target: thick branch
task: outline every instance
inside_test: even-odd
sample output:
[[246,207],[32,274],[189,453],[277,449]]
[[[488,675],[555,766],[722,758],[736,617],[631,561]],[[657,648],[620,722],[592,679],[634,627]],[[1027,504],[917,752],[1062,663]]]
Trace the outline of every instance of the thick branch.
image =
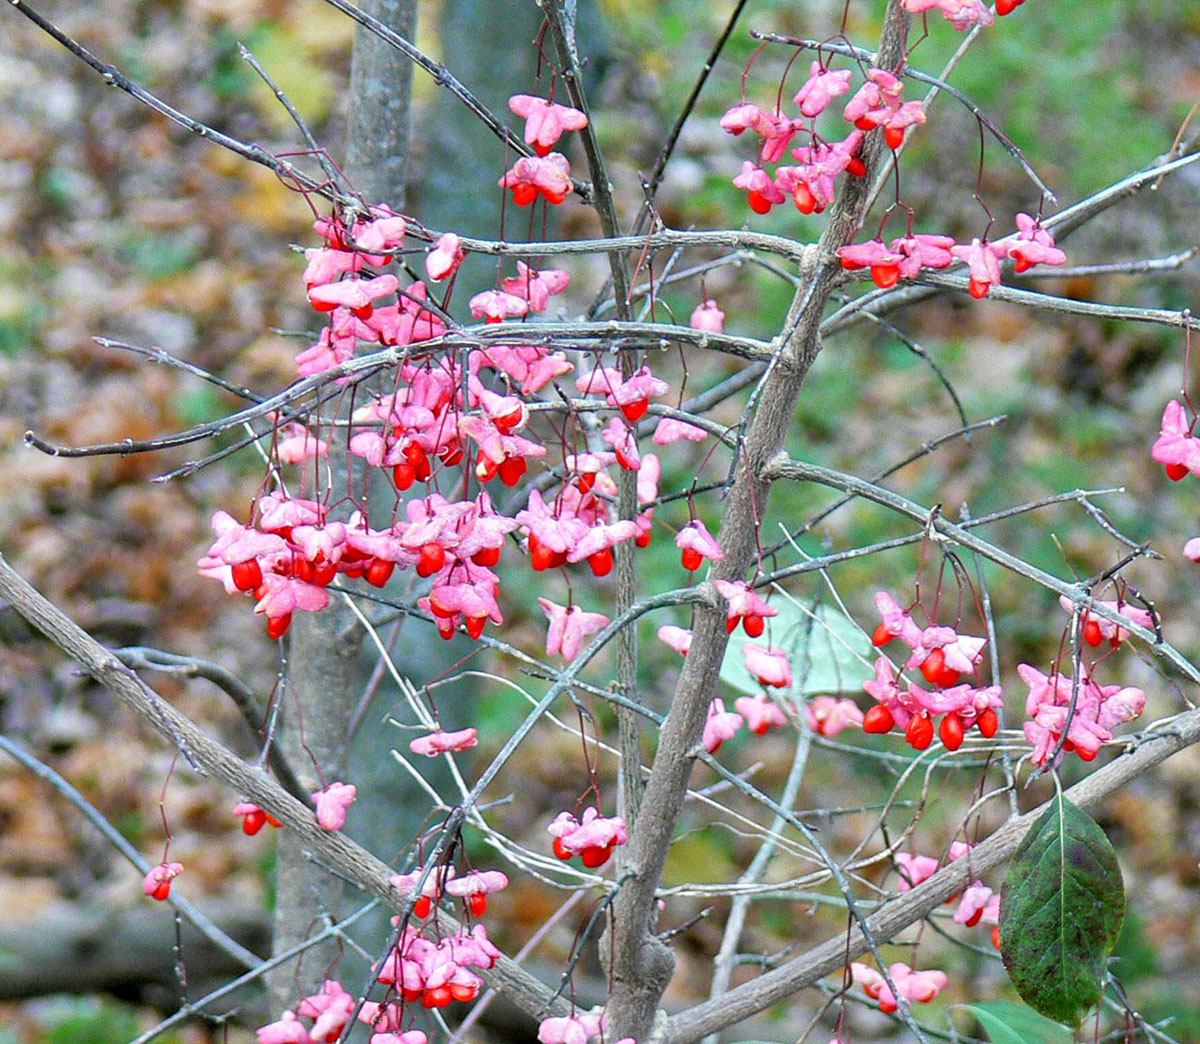
[[[293,844],[384,901],[398,912],[404,912],[406,901],[390,885],[391,868],[343,834],[324,831],[317,824],[313,813],[260,770],[247,766],[153,691],[111,653],[35,590],[0,557],[0,594],[33,628],[50,640],[98,681],[136,711],[182,752],[192,767],[275,815],[292,835]],[[570,1006],[560,999],[543,1012],[551,991],[525,971],[503,956],[493,969],[479,972],[492,986],[507,996],[530,1016],[570,1014]],[[459,924],[444,911],[439,913],[439,925],[446,934],[458,932]]]
[[[642,816],[629,837],[630,864],[636,876],[626,883],[614,905],[613,991],[608,1008],[616,1036],[646,1039],[673,962],[664,945],[653,934],[654,901],[693,766],[692,753],[700,739],[728,638],[723,611],[700,606],[695,615],[692,645],[679,681],[645,793]],[[749,427],[719,531],[726,557],[713,568],[713,578],[742,579],[755,561],[759,531],[771,483],[763,477],[766,463],[780,451],[790,428],[801,386],[821,347],[817,331],[823,309],[840,275],[835,250],[852,241],[861,226],[869,178],[856,185],[850,184],[833,211],[812,269],[801,273],[805,278],[787,316],[784,336],[760,388],[759,407]],[[893,63],[900,59],[902,30],[898,4],[890,4],[882,53]],[[864,150],[869,170],[878,159],[877,139]]]
[[[672,1044],[686,1044],[749,1017],[843,967],[846,960],[862,955],[869,946],[858,928],[846,935],[841,933],[798,958],[711,1001],[704,1002],[668,1020],[664,1039]],[[1007,860],[1044,809],[1044,806],[1012,819],[983,842],[972,848],[969,858],[950,863],[932,877],[872,914],[866,924],[875,938],[889,939],[931,912],[978,877]],[[1103,798],[1142,776],[1156,764],[1200,740],[1200,709],[1187,712],[1166,728],[1143,738],[1132,752],[1115,760],[1065,792],[1067,797],[1082,809],[1096,806]]]

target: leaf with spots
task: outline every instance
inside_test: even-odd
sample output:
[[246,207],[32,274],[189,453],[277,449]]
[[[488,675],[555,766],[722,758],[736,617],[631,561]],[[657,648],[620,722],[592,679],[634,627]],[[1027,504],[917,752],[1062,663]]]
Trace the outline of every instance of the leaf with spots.
[[1116,943],[1126,907],[1123,883],[1114,848],[1098,825],[1059,793],[1016,850],[1003,882],[999,928],[1003,961],[1020,996],[1035,1010],[1052,1019],[1075,1027],[1100,997],[1107,958]]

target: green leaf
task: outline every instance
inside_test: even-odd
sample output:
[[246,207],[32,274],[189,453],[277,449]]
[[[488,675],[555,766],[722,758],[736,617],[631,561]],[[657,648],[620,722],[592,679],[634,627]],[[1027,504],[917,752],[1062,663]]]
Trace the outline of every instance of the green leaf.
[[1059,793],[1019,846],[1006,873],[1001,892],[1000,930],[1002,959],[1019,994],[1037,1012],[1074,1027],[1100,998],[1106,961],[1117,940],[1125,910],[1124,888],[1115,852],[1100,827]]
[[960,1010],[966,1010],[972,1014],[994,1044],[1072,1044],[1074,1037],[1072,1030],[1039,1014],[1025,1005],[1009,1001],[996,1001],[973,1005],[962,1005]]
[[758,639],[748,639],[741,627],[730,636],[720,673],[721,679],[736,689],[751,695],[759,694],[763,688],[745,669],[742,646],[748,641],[764,646],[772,645],[787,651],[791,660],[795,681],[793,692],[798,695],[855,691],[873,675],[870,641],[858,626],[836,608],[820,604],[813,610],[804,609],[785,599],[776,599],[773,603],[780,613],[769,620],[770,642],[765,634]]

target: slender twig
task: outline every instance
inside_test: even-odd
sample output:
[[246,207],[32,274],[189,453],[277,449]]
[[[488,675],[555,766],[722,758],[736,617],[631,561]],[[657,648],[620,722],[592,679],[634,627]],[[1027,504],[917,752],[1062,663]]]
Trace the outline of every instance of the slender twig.
[[[942,79],[913,68],[906,63],[898,69],[899,75],[933,86],[946,93],[962,104],[1013,158],[1050,204],[1056,204],[1056,197],[1029,162],[1020,148],[991,121],[979,106],[960,90]],[[803,39],[752,30],[751,34],[755,39],[846,56],[870,65],[876,64],[878,57],[876,53],[844,43],[826,40],[822,41]]]
[[101,75],[105,83],[122,91],[179,126],[248,160],[273,170],[284,182],[333,199],[331,188],[319,184],[287,161],[271,154],[260,146],[245,143],[191,117],[163,101],[129,78],[115,66],[100,59],[23,0],[9,0],[7,5],[22,14],[57,42]]
[[[214,684],[228,695],[255,736],[264,744],[267,718],[252,690],[232,672],[218,664],[205,660],[145,647],[126,647],[114,651],[115,655],[132,670],[149,669],[202,678]],[[311,804],[311,799],[288,762],[278,744],[270,744],[266,751],[272,770],[282,786],[299,801]]]
[[[152,866],[82,794],[57,772],[0,732],[0,749],[56,790],[75,806],[125,859],[143,876],[152,871]],[[174,888],[166,900],[208,940],[239,963],[251,969],[261,969],[263,961],[226,934]]]

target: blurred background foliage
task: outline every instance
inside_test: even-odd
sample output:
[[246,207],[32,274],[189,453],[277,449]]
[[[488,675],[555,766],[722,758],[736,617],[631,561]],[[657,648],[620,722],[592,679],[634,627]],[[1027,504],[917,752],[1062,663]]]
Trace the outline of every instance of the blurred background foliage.
[[[246,451],[185,481],[153,486],[147,480],[187,460],[187,453],[74,461],[38,456],[20,443],[26,428],[70,444],[152,436],[217,416],[235,401],[190,377],[93,343],[93,334],[156,346],[260,391],[286,384],[313,324],[298,283],[302,262],[288,247],[313,245],[310,205],[267,172],[190,137],[119,94],[9,11],[0,63],[0,547],[34,583],[108,644],[148,644],[222,662],[265,694],[274,686],[279,657],[248,608],[193,572],[216,507],[244,517],[263,477],[257,457]],[[1146,453],[1183,371],[1182,339],[1151,327],[1063,318],[949,296],[891,317],[949,377],[971,421],[1004,413],[1003,425],[945,445],[892,477],[892,487],[955,518],[965,502],[974,516],[1074,488],[1122,488],[1098,500],[1118,528],[1167,556],[1125,572],[1162,612],[1168,637],[1191,655],[1200,652],[1195,572],[1178,558],[1200,508],[1193,482],[1171,486]],[[1200,7],[1172,2],[1034,0],[979,38],[952,79],[1005,130],[1067,205],[1163,154],[1200,91]],[[236,51],[242,41],[281,84],[335,158],[341,154],[351,23],[315,0],[99,0],[86,6],[46,0],[44,9],[80,40],[188,114],[282,153],[301,149],[294,127]],[[1132,901],[1118,970],[1142,1011],[1177,1018],[1176,1038],[1200,1041],[1199,756],[1189,751],[1108,803],[1100,819],[1121,851]],[[151,734],[0,611],[0,725],[69,778],[153,860],[163,841],[155,800],[172,757]],[[665,136],[732,4],[668,0],[606,0],[582,7],[593,33],[584,42],[600,134],[628,225]],[[831,339],[805,386],[791,449],[797,456],[869,475],[960,424],[954,405],[926,362],[886,329],[859,327]],[[750,5],[689,122],[656,202],[672,227],[749,227],[810,239],[822,225],[789,209],[754,216],[729,181],[750,151],[717,127],[757,46],[748,28],[822,38],[838,27],[842,8],[829,0],[757,0]],[[0,764],[0,923],[19,925],[65,902],[136,910],[137,880],[59,797],[7,762]],[[966,111],[943,96],[904,154],[904,195],[920,230],[979,236],[988,219],[971,195],[978,181],[1001,234],[1037,197],[1015,163],[989,141],[981,175],[978,128]],[[462,120],[429,78],[418,76],[412,212],[432,227],[499,235],[501,148]],[[189,895],[235,896],[249,906],[270,902],[270,839],[243,839],[228,810],[236,798],[178,770],[165,795]],[[532,3],[422,2],[418,41],[501,111],[508,93],[535,89],[533,58],[495,30],[537,33]],[[1194,170],[1113,210],[1066,242],[1071,264],[1163,256],[1196,244],[1200,184]],[[987,536],[1056,575],[1090,576],[1112,565],[1122,552],[1076,505],[1060,505],[989,527]],[[653,314],[683,321],[706,295],[719,300],[732,332],[770,338],[792,293],[779,276],[747,262],[664,288]],[[548,725],[498,783],[522,798],[495,820],[535,846],[544,816],[572,805],[581,787],[579,743]],[[2,1008],[0,1042],[118,1041],[154,1020],[133,986],[124,1001],[52,999]],[[1018,661],[1049,667],[1068,619],[1049,595],[985,567],[1012,714],[1019,713]],[[883,800],[893,781],[849,739],[842,754],[813,756],[800,805],[806,808],[865,806]],[[695,813],[673,853],[666,884],[734,879],[752,856],[753,842]],[[1178,309],[1196,303],[1196,264],[1151,278],[1108,275],[1036,283],[1064,296]],[[744,949],[772,954],[827,937],[842,915],[792,897],[755,904]],[[838,566],[829,581],[869,631],[875,589],[909,598],[920,552],[913,548]],[[481,728],[483,757],[526,710],[510,688],[472,675],[437,690],[438,704]],[[694,1000],[717,945],[724,901],[682,896],[668,903],[666,928],[714,908],[677,940],[682,965],[669,1001]],[[939,774],[930,793],[908,783],[900,801],[925,803],[915,848],[941,851],[969,801],[969,779]],[[843,549],[909,531],[881,510],[847,505],[798,541],[805,554]],[[536,596],[565,597],[564,582],[515,568],[508,574],[506,638],[535,649],[545,634]],[[519,880],[493,904],[497,937],[518,947],[553,909],[541,885]],[[787,772],[794,738],[740,736],[720,756],[772,792]],[[162,693],[246,753],[235,712],[209,686],[156,676]],[[1006,988],[997,964],[924,935],[922,961],[955,960],[966,971],[941,1007]],[[639,575],[662,585],[686,583],[670,533],[688,519],[686,501],[660,508],[655,543],[639,558]],[[1107,663],[1111,678],[1145,686],[1154,717],[1181,708],[1183,696],[1144,653],[1130,650]],[[640,625],[642,695],[665,711],[679,661],[654,639],[661,617]],[[722,477],[728,457],[706,445],[667,449],[664,490]],[[398,694],[384,684],[367,714],[378,786],[402,795],[403,779],[383,749],[406,735],[381,727]],[[763,532],[770,545],[833,498],[807,487],[776,490]],[[725,360],[663,358],[661,369],[692,393],[734,372]],[[769,104],[793,54],[777,47],[759,55],[747,80],[747,98]],[[937,73],[963,39],[934,17],[912,63]],[[603,259],[572,260],[571,309],[584,307],[606,278]],[[817,1002],[807,996],[754,1028],[767,1039],[791,1039]],[[820,818],[829,843],[847,852],[873,822],[867,813]],[[846,32],[857,43],[875,39],[883,3],[851,2]],[[555,214],[552,235],[595,235],[593,215],[574,203]],[[551,968],[566,953],[584,913],[552,934],[541,954]],[[542,221],[507,210],[504,235],[541,237]],[[246,1040],[245,1029],[193,1027],[175,1040]],[[577,599],[597,609],[612,585],[573,578]],[[830,597],[825,582],[812,577],[788,589],[806,603]],[[857,1040],[886,1037],[890,1025],[858,1011]],[[493,660],[485,667],[535,691],[541,683]],[[376,804],[358,831],[371,839],[389,812]],[[399,645],[422,656],[430,636],[411,629]],[[710,525],[721,509],[710,495],[695,502]],[[803,54],[789,73],[789,98],[808,65]],[[771,870],[782,880],[805,869],[784,859]],[[927,595],[938,581],[930,554],[921,578]],[[715,415],[736,424],[742,404],[731,402]],[[488,285],[494,270],[480,262],[469,278]],[[461,286],[453,308],[461,317],[473,284]],[[981,628],[967,595],[964,628]],[[603,726],[612,724],[606,705],[589,702]]]

